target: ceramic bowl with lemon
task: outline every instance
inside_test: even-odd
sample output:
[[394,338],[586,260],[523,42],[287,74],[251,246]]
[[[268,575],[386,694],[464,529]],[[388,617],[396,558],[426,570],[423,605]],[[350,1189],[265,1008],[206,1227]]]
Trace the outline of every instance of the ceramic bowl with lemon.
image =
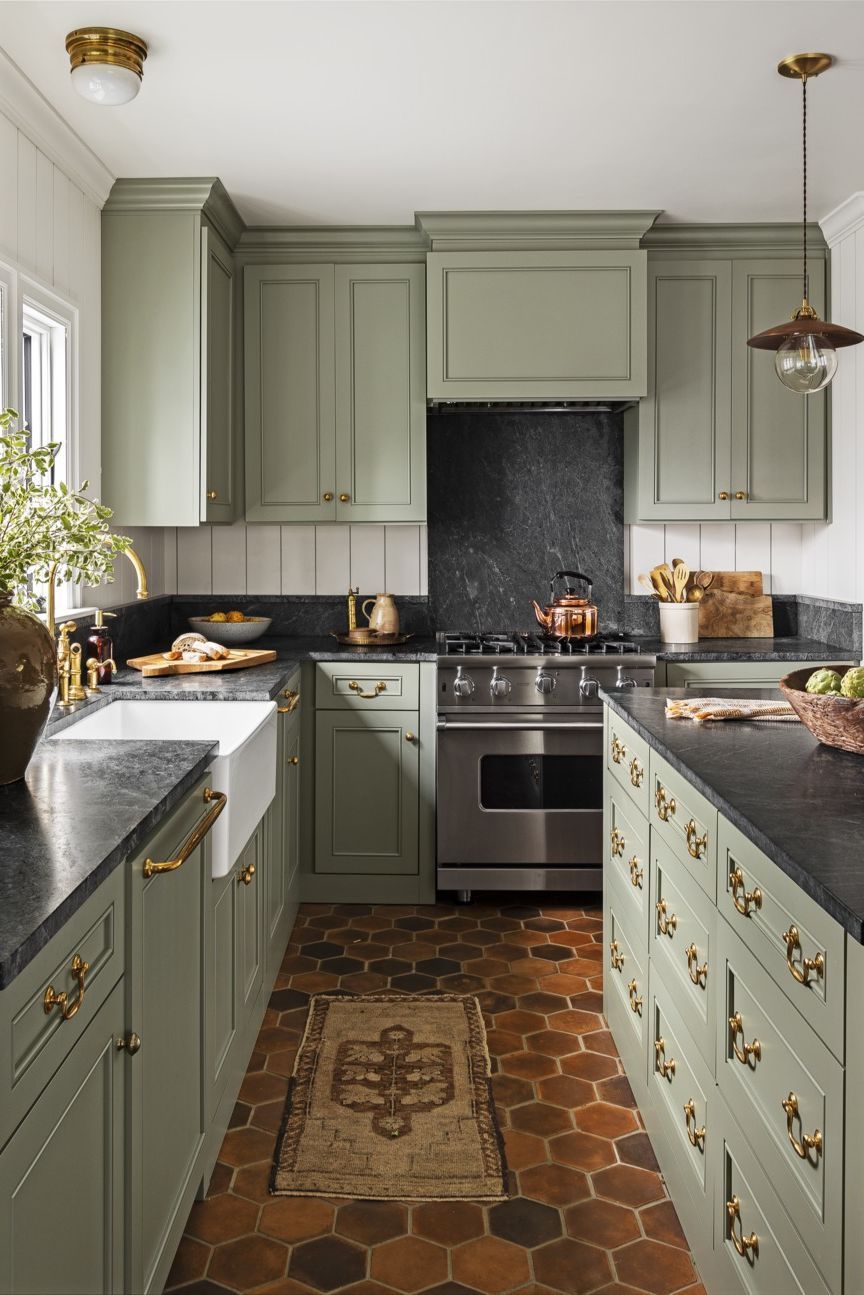
[[229,647],[244,645],[253,642],[265,634],[271,624],[272,618],[246,615],[240,610],[216,611],[207,617],[190,617],[187,622],[193,631],[203,634],[208,640]]

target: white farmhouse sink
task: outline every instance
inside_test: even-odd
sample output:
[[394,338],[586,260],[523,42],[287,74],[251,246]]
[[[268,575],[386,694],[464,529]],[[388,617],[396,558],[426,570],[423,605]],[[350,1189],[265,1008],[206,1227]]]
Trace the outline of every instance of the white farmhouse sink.
[[125,740],[218,741],[218,750],[210,764],[214,789],[227,793],[227,805],[211,830],[212,875],[219,878],[229,872],[274,797],[276,784],[277,707],[275,702],[214,701],[152,701],[118,700],[62,730],[49,740]]

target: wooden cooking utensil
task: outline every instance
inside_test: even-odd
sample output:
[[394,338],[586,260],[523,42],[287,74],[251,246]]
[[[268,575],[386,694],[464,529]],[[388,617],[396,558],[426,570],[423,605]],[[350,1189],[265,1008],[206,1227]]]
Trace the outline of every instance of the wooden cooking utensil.
[[676,602],[682,602],[686,601],[686,590],[690,577],[690,570],[685,563],[679,561],[675,566],[673,570],[673,574],[675,597]]
[[650,572],[650,579],[654,590],[660,601],[671,601],[671,595],[665,581],[660,574],[658,569],[656,568]]
[[650,577],[644,574],[638,574],[638,580],[640,584],[647,592],[653,596],[656,591]]

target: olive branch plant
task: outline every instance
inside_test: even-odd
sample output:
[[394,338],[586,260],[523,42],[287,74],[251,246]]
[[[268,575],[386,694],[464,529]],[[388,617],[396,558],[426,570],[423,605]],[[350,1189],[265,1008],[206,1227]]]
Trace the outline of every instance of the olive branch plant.
[[0,414],[0,597],[11,596],[13,603],[32,611],[39,610],[39,602],[33,591],[34,583],[46,583],[55,564],[58,581],[94,585],[112,579],[115,556],[130,547],[130,538],[110,532],[108,522],[113,510],[85,495],[89,483],[85,481],[76,491],[63,482],[51,483],[50,474],[60,448],[60,441],[33,448],[28,433],[16,429],[19,415],[9,407]]

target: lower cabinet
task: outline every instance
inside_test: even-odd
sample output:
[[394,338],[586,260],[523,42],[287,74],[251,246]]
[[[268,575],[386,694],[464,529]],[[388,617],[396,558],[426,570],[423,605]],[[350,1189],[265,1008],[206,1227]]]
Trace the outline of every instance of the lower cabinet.
[[288,702],[279,718],[276,795],[265,821],[266,833],[264,847],[267,858],[267,881],[265,903],[265,976],[271,983],[277,974],[297,911],[300,809],[301,721],[299,707],[300,695],[295,679],[283,695]]
[[[715,663],[687,662],[677,663],[672,661],[665,663],[665,682],[668,687],[702,690],[708,688],[726,691],[742,688],[772,688],[788,673],[811,666],[815,670],[820,663],[803,661],[743,662],[721,662]],[[849,653],[848,664],[857,664],[857,660]]]

